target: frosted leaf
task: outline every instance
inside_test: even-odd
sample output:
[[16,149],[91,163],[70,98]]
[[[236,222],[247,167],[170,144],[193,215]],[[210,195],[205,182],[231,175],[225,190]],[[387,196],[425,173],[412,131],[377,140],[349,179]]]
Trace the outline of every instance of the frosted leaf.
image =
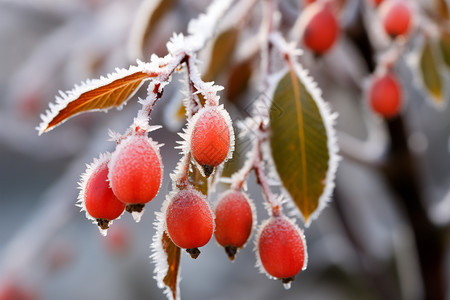
[[[154,272],[155,274],[154,278],[156,279],[158,287],[161,289],[164,289],[164,293],[169,300],[180,300],[179,283],[181,279],[180,273],[179,264],[177,265],[178,269],[176,270],[170,270],[168,263],[168,256],[165,250],[163,243],[163,238],[166,234],[165,216],[170,200],[176,192],[172,191],[166,197],[162,205],[160,212],[155,212],[156,220],[154,225],[156,232],[152,239],[151,249],[152,253],[150,257],[155,266]],[[170,286],[165,284],[165,279],[169,271],[176,272],[176,279],[175,286],[171,288]]]
[[210,4],[205,14],[201,14],[198,18],[194,19],[189,22],[187,31],[191,35],[189,38],[189,44],[193,51],[197,51],[202,48],[203,48],[206,41],[210,39],[214,35],[218,21],[225,13],[229,8],[233,2],[232,0],[216,0]]
[[[326,134],[326,141],[329,157],[327,169],[324,182],[325,182],[323,190],[318,200],[318,206],[308,217],[305,226],[309,226],[312,220],[316,219],[317,217],[330,200],[335,184],[335,177],[340,157],[338,154],[339,148],[337,142],[336,132],[334,128],[337,116],[337,113],[332,113],[329,104],[322,99],[322,92],[313,78],[309,76],[308,71],[304,69],[301,65],[292,60],[291,61],[291,67],[298,79],[304,86],[306,90],[311,96],[317,106],[317,107],[322,119]],[[274,94],[275,88],[287,72],[288,70],[284,69],[279,72],[272,75],[270,79],[271,94]],[[267,155],[264,157],[269,161],[269,165],[274,166],[272,155]],[[281,182],[277,173],[275,171],[271,173],[272,177]],[[281,50],[286,50],[287,45],[280,41],[279,42]],[[296,208],[297,214],[303,218],[300,211]],[[288,51],[281,54],[286,54],[290,55]]]
[[[121,69],[117,68],[114,73],[110,73],[106,77],[102,76],[98,79],[88,80],[79,85],[75,85],[74,89],[65,92],[59,91],[59,96],[56,96],[56,100],[55,103],[49,103],[49,109],[46,110],[46,113],[41,115],[42,122],[36,129],[38,130],[40,135],[45,131],[50,130],[66,120],[63,120],[59,123],[49,128],[48,127],[51,121],[65,108],[72,102],[78,99],[82,94],[105,86],[114,82],[115,81],[140,72],[147,73],[148,66],[149,65],[137,60],[137,66],[131,66],[127,69]],[[141,81],[137,87],[129,94],[127,98],[122,101],[118,109],[122,108],[132,96],[136,93],[139,88],[150,76],[149,74],[146,78],[142,77]],[[92,110],[108,111],[112,106],[106,105],[105,108],[99,109],[89,109]]]

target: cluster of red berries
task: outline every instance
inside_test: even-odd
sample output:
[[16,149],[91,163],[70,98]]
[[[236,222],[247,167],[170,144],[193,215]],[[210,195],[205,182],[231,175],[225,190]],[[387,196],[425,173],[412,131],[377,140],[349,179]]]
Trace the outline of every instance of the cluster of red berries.
[[144,133],[138,132],[121,140],[112,154],[108,153],[101,156],[88,166],[86,173],[82,177],[81,190],[79,196],[80,206],[85,209],[89,217],[95,219],[100,229],[105,230],[109,227],[109,223],[120,216],[126,210],[129,212],[142,212],[144,206],[156,196],[161,185],[163,171],[163,167],[159,151],[159,146]]
[[[142,131],[136,131],[119,140],[115,152],[104,154],[89,165],[83,177],[79,198],[89,217],[95,219],[100,229],[106,230],[112,220],[116,219],[126,210],[130,212],[141,212],[144,205],[155,197],[161,185],[163,169],[158,145]],[[216,240],[225,250],[230,260],[234,260],[237,251],[245,246],[250,237],[256,221],[254,205],[247,195],[239,189],[232,189],[220,195],[213,211],[206,196],[199,191],[187,180],[181,180],[174,185],[175,190],[168,195],[163,210],[164,214],[164,229],[174,244],[186,250],[195,259],[200,253],[199,248],[207,244],[214,234]],[[293,222],[281,215],[272,217],[261,225],[256,241],[258,258],[261,266],[270,276],[281,279],[285,283],[290,282],[299,271],[305,267],[306,245],[301,231]],[[210,176],[218,166],[228,159],[233,148],[234,136],[229,115],[221,106],[207,105],[195,114],[188,126],[188,138],[185,144],[189,146],[185,154],[192,158],[193,162],[206,177]],[[189,172],[189,168],[184,167],[184,172]],[[181,178],[186,178],[188,174],[183,174]]]
[[[217,243],[223,246],[230,260],[234,260],[237,251],[245,246],[252,232],[253,227],[256,222],[253,204],[249,199],[246,194],[238,190],[229,190],[220,195],[213,212],[205,196],[190,185],[178,191],[169,197],[168,205],[165,211],[165,219],[166,229],[172,241],[179,247],[185,249],[193,258],[197,258],[200,253],[198,248],[206,245],[214,234]],[[293,221],[280,214],[270,218],[261,224],[255,243],[259,265],[272,277],[279,279],[284,283],[289,283],[301,270],[306,268],[307,255],[306,250],[306,244],[303,234]]]

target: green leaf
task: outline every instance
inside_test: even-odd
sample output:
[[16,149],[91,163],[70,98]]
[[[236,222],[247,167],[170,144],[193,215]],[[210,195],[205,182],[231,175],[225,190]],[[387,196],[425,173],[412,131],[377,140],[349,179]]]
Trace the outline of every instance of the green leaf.
[[434,55],[432,45],[430,41],[427,41],[423,47],[422,52],[420,56],[419,67],[424,86],[431,96],[432,100],[434,100],[435,104],[442,104],[443,100],[443,91],[442,78],[437,65],[437,61]]
[[442,31],[440,36],[440,40],[439,42],[440,48],[444,63],[445,63],[448,68],[450,68],[450,33],[446,31]]
[[[329,112],[328,108],[321,98],[319,91],[311,92],[316,89],[308,76],[298,76],[293,66],[277,84],[274,94],[270,112],[270,122],[271,132],[270,143],[274,162],[283,185],[302,214],[307,225],[312,214],[317,215],[324,206],[332,191],[334,175],[337,165],[337,147],[334,143],[335,138],[332,123],[333,118]],[[333,142],[329,140],[330,135]]]
[[203,76],[202,76],[204,81],[210,81],[214,80],[227,64],[229,62],[237,43],[239,32],[240,31],[236,28],[233,27],[229,29],[224,31],[215,39],[212,50],[211,55],[210,61],[207,69]]

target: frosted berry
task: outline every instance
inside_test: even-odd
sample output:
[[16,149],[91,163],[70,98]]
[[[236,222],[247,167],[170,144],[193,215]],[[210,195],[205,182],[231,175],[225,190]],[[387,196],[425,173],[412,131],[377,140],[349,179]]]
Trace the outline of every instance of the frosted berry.
[[228,113],[220,107],[214,106],[210,106],[202,109],[194,119],[191,126],[193,126],[190,141],[190,150],[194,159],[199,165],[203,167],[204,172],[207,177],[213,172],[214,168],[223,162],[227,157],[230,151],[232,135],[233,136],[230,119]]
[[139,212],[143,210],[144,205],[153,199],[156,195],[161,185],[161,181],[163,172],[162,164],[158,145],[151,139],[145,135],[137,134],[129,136],[124,140],[120,142],[112,156],[109,166],[110,167],[109,178],[112,190],[119,200],[127,204],[126,210],[130,212],[136,211]]
[[380,10],[383,26],[386,33],[390,36],[394,38],[401,35],[406,35],[409,31],[411,27],[412,19],[412,11],[410,5],[408,1],[400,0],[391,0],[383,2],[382,6],[380,6]]
[[233,260],[238,249],[243,247],[247,241],[251,233],[253,225],[253,211],[250,203],[247,197],[242,191],[230,190],[221,195],[215,208],[215,222],[216,226],[214,234],[217,242],[224,247],[226,252],[231,260]]
[[398,114],[400,110],[402,102],[402,96],[401,87],[397,79],[393,74],[388,73],[381,76],[377,76],[373,78],[372,84],[369,91],[369,99],[370,105],[373,111],[379,114],[384,117],[392,117]]
[[194,259],[201,253],[198,248],[208,243],[212,236],[214,228],[214,217],[206,198],[204,195],[190,186],[184,189],[179,191],[172,196],[168,205],[165,216],[167,232],[174,244],[181,248],[186,249]]
[[281,279],[283,283],[287,284],[294,280],[295,275],[305,268],[307,258],[305,241],[299,228],[292,222],[284,216],[277,216],[271,218],[261,225],[260,231],[256,241],[257,249],[261,265],[268,274],[278,279]]
[[106,155],[102,155],[99,160],[94,161],[94,163],[89,166],[86,172],[83,176],[82,188],[80,192],[79,200],[85,208],[88,214],[97,221],[99,227],[104,230],[108,228],[110,221],[119,217],[123,212],[125,208],[125,204],[118,200],[109,185],[108,178],[108,164],[110,157],[109,153]]
[[335,15],[329,5],[325,5],[322,3],[315,3],[310,5],[304,10],[302,18],[305,25],[303,33],[303,41],[304,45],[318,55],[322,54],[329,50],[334,44],[338,36],[339,30],[339,26]]

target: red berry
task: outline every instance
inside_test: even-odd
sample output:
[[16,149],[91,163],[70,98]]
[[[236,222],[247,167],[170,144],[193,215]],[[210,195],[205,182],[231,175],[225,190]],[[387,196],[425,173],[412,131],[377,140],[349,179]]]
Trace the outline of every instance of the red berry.
[[377,6],[380,5],[383,1],[384,0],[372,0],[372,1],[376,7]]
[[114,254],[120,255],[125,253],[129,250],[131,242],[131,233],[128,228],[121,224],[115,224],[110,230],[105,240],[105,245],[108,251]]
[[203,167],[206,176],[210,175],[215,167],[222,163],[227,157],[230,151],[232,135],[233,135],[232,131],[230,118],[227,112],[220,107],[214,106],[211,106],[201,109],[193,120],[192,123],[193,128],[190,140],[190,150],[194,159],[199,165]]
[[336,17],[329,6],[322,3],[310,4],[304,11],[302,17],[305,25],[303,33],[303,44],[317,54],[322,54],[329,50],[332,47],[336,40],[339,32],[339,26]]
[[125,208],[125,204],[118,200],[109,185],[108,178],[108,164],[110,160],[110,155],[102,155],[99,160],[94,161],[94,163],[89,166],[83,178],[82,189],[80,192],[79,198],[86,210],[88,214],[98,222],[98,226],[102,229],[107,229],[110,221],[119,217],[123,212]]
[[35,300],[40,298],[37,291],[31,287],[21,283],[16,280],[12,279],[8,279],[7,281],[0,283],[0,300]]
[[369,92],[369,99],[370,105],[373,111],[385,117],[392,117],[398,114],[401,107],[402,99],[401,87],[395,76],[392,74],[387,73],[387,74],[380,76],[374,77]]
[[396,37],[400,35],[406,35],[409,31],[411,26],[412,20],[412,11],[410,5],[407,1],[401,0],[392,0],[383,2],[383,4],[380,8],[380,12],[382,17],[382,22],[385,30],[388,35],[392,37]]
[[178,247],[187,249],[193,258],[196,258],[200,252],[197,248],[203,246],[208,243],[212,236],[214,228],[214,219],[213,214],[205,196],[201,193],[190,186],[174,194],[169,203],[165,214],[167,231],[171,239]]
[[155,197],[161,185],[161,181],[163,172],[162,164],[158,145],[151,139],[144,135],[137,134],[128,137],[124,140],[120,142],[112,156],[109,166],[110,167],[109,178],[111,187],[118,199],[127,204],[127,211],[141,211],[144,205]]
[[253,211],[250,203],[247,197],[242,191],[230,190],[221,195],[217,203],[215,210],[215,220],[216,228],[214,234],[217,242],[224,247],[230,259],[233,260],[238,248],[242,248],[247,241],[251,233],[253,225]]
[[293,280],[296,274],[306,267],[306,244],[300,229],[290,220],[283,216],[278,216],[271,218],[261,225],[260,233],[256,240],[260,263],[266,272],[270,275],[283,281],[283,283],[288,283]]

